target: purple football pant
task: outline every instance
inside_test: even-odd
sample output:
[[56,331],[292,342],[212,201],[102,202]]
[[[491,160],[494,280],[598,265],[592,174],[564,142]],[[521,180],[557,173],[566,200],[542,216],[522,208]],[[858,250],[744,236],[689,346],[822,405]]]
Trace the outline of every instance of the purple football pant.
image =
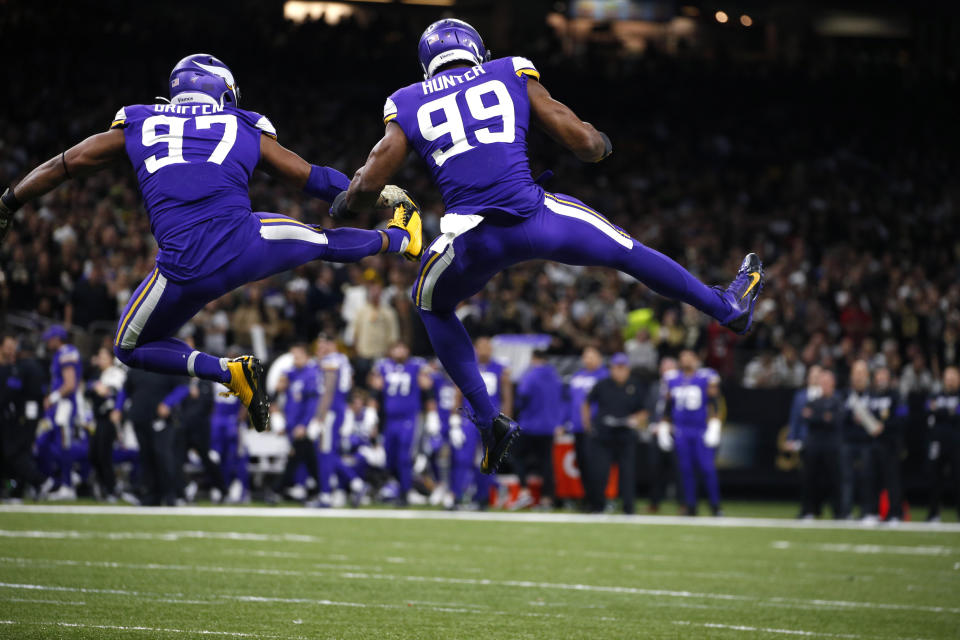
[[141,284],[131,297],[121,317],[116,334],[114,350],[117,357],[127,365],[160,373],[179,375],[186,374],[218,382],[227,382],[230,376],[220,358],[197,351],[173,337],[181,327],[208,303],[241,286],[286,271],[315,260],[338,262],[354,262],[379,252],[382,247],[382,235],[377,231],[346,228],[326,230],[274,213],[256,213],[258,232],[249,235],[252,239],[240,258],[224,265],[209,276],[180,282],[168,278],[156,268]]
[[718,482],[714,459],[716,450],[706,446],[703,441],[704,430],[700,429],[677,428],[674,433],[675,449],[678,468],[682,480],[685,502],[690,513],[695,512],[697,500],[697,482],[698,476],[705,487],[710,505],[715,508],[719,506],[720,500]]
[[386,468],[398,480],[401,491],[401,497],[405,497],[412,487],[413,465],[413,450],[416,432],[416,416],[403,418],[386,418],[383,433],[383,444],[386,456]]
[[474,498],[478,504],[484,504],[489,498],[489,489],[493,482],[491,477],[480,472],[477,463],[478,450],[480,442],[479,433],[468,421],[463,424],[464,444],[459,448],[451,447],[450,488],[457,502],[461,502],[472,482],[476,488]]
[[469,401],[481,425],[488,426],[497,412],[487,393],[468,334],[453,312],[459,302],[479,292],[493,275],[512,265],[529,260],[546,259],[572,265],[607,266],[629,274],[663,296],[686,302],[721,322],[732,320],[736,313],[719,291],[703,284],[672,259],[640,243],[592,209],[570,196],[547,193],[541,210],[530,217],[507,222],[486,220],[445,246],[446,236],[440,236],[424,254],[412,294],[435,350],[445,369]]
[[324,494],[331,492],[331,477],[336,474],[339,489],[349,490],[351,481],[359,476],[356,470],[344,462],[338,451],[341,438],[340,431],[345,415],[342,411],[337,411],[330,435],[322,435],[317,446],[317,455],[319,479],[319,491]]
[[245,455],[241,455],[239,444],[239,425],[235,419],[227,420],[221,420],[213,419],[211,423],[211,449],[217,452],[220,458],[220,464],[224,478],[224,484],[228,486],[236,479],[240,480],[245,489],[248,489],[249,482]]

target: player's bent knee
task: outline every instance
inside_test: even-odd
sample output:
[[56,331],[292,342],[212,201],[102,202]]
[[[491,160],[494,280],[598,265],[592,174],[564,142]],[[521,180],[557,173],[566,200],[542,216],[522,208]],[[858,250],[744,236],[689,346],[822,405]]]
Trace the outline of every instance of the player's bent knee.
[[131,362],[133,353],[133,349],[126,349],[122,348],[120,344],[118,343],[113,346],[113,351],[116,358],[126,365],[131,366]]

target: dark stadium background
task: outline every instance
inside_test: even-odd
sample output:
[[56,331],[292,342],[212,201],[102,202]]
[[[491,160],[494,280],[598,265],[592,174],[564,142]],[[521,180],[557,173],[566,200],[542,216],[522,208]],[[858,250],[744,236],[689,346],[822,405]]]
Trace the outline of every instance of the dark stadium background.
[[[662,356],[688,343],[704,350],[724,378],[732,430],[739,425],[755,444],[744,466],[721,472],[725,493],[793,496],[795,462],[776,449],[793,391],[772,373],[759,377],[775,389],[744,389],[744,373],[753,361],[762,373],[792,348],[807,362],[821,361],[837,369],[842,385],[857,354],[891,363],[914,408],[908,432],[907,485],[918,487],[924,426],[919,403],[943,367],[960,359],[960,259],[957,101],[960,10],[954,3],[848,2],[645,2],[644,8],[692,20],[693,34],[672,42],[651,41],[641,55],[617,44],[612,23],[598,20],[583,38],[562,37],[553,26],[569,19],[574,2],[458,0],[453,7],[353,2],[359,15],[336,24],[286,22],[281,1],[138,2],[0,0],[0,184],[20,179],[26,170],[88,135],[106,129],[118,107],[166,94],[169,69],[182,55],[211,51],[232,66],[242,90],[241,106],[270,115],[284,144],[310,160],[352,173],[381,132],[382,100],[400,85],[420,80],[414,49],[423,26],[448,13],[475,23],[495,55],[524,55],[538,64],[545,87],[612,138],[616,153],[600,165],[582,165],[537,132],[530,142],[534,173],[549,168],[556,173],[551,187],[575,194],[646,243],[679,260],[705,281],[725,281],[747,249],[760,252],[768,268],[758,327],[747,338],[727,343],[729,335],[610,272],[587,270],[569,288],[549,285],[542,263],[518,267],[498,277],[482,295],[470,329],[487,333],[530,331],[557,335],[550,352],[568,369],[586,340],[597,338],[607,354],[622,348],[622,324],[608,310],[651,308],[666,337],[655,349]],[[117,293],[136,285],[151,265],[153,246],[131,171],[121,168],[69,184],[26,211],[29,221],[14,230],[0,249],[0,324],[34,340],[49,322],[72,320],[74,340],[86,355],[114,333]],[[400,287],[396,305],[403,337],[422,355],[430,350],[405,292],[415,273],[412,266],[371,258],[360,268],[305,267],[296,274],[310,282],[307,292],[285,290],[286,276],[258,288],[281,293],[270,344],[273,356],[298,339],[342,329],[335,284],[377,280]],[[329,223],[324,205],[259,176],[251,189],[255,210],[280,211],[314,223]],[[398,182],[420,199],[434,234],[441,205],[421,163],[411,160]],[[829,32],[823,20],[838,13],[862,17],[875,27],[869,34]],[[227,311],[261,304],[242,291],[220,304]],[[103,282],[82,282],[83,264],[89,260],[103,272]],[[580,302],[587,312],[575,321],[564,299]],[[65,222],[73,229],[74,243],[54,233]],[[244,346],[244,336],[231,334],[229,343]],[[719,9],[730,17],[724,25],[715,18]]]

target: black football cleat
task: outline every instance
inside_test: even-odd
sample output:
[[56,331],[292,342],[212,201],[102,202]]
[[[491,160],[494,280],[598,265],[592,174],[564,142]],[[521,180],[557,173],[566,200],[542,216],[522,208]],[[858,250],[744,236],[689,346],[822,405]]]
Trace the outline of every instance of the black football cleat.
[[741,336],[750,330],[756,302],[763,288],[764,281],[763,266],[757,254],[749,253],[744,259],[736,277],[726,289],[723,295],[727,298],[734,310],[734,316],[723,325]]
[[510,447],[521,431],[518,423],[501,413],[493,420],[492,427],[487,429],[479,429],[481,437],[482,450],[483,454],[480,467],[481,472],[485,474],[491,474],[495,473],[508,452]]
[[247,409],[251,423],[258,432],[269,431],[270,411],[270,405],[266,390],[265,370],[260,360],[253,356],[246,355],[234,359],[228,362],[227,367],[231,374],[231,380],[225,384],[231,394],[238,396],[243,404]]

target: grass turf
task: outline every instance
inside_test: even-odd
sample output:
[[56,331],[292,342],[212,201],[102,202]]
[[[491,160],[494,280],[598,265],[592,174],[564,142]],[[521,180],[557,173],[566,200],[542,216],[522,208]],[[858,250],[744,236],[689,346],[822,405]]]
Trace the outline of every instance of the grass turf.
[[836,638],[960,638],[960,534],[930,531],[766,529],[608,523],[555,523],[221,516],[180,516],[0,513],[0,638],[182,638],[186,637],[327,638],[778,638],[794,636]]

